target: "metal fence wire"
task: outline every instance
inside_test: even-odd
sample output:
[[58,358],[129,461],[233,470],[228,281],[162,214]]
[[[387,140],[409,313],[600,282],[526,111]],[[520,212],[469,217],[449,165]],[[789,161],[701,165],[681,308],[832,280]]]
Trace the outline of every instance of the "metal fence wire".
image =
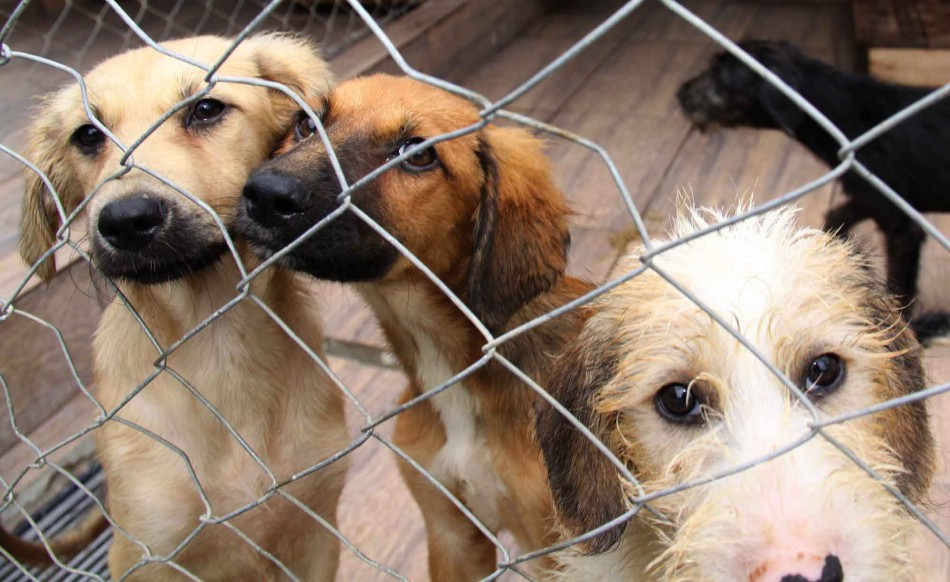
[[[860,148],[950,93],[950,83],[851,140],[789,85],[692,12],[674,0],[656,0],[764,77],[827,131],[839,143],[840,164],[816,180],[683,239],[655,245],[610,153],[601,145],[569,131],[505,109],[639,9],[644,0],[628,1],[580,40],[502,98],[493,101],[466,88],[420,72],[405,60],[380,24],[404,10],[382,2],[375,12],[356,0],[341,1],[329,7],[319,2],[246,1],[234,3],[203,1],[198,22],[177,19],[185,0],[127,2],[68,0],[58,18],[48,27],[30,16],[27,0],[10,9],[0,9],[0,80],[10,62],[31,64],[36,75],[53,69],[63,71],[80,81],[82,67],[104,56],[97,53],[97,39],[104,35],[118,36],[123,47],[145,44],[173,59],[188,60],[158,45],[162,39],[206,32],[234,35],[236,45],[254,32],[267,29],[292,30],[322,42],[325,54],[334,55],[363,30],[377,37],[404,74],[468,99],[481,108],[479,124],[430,139],[425,146],[474,132],[492,120],[506,120],[594,152],[609,171],[646,250],[642,257],[644,268],[616,277],[580,298],[497,337],[415,255],[351,202],[351,194],[412,154],[403,154],[350,185],[341,173],[340,209],[300,238],[307,237],[344,213],[356,214],[425,274],[484,335],[483,357],[418,400],[374,416],[325,361],[309,353],[363,418],[358,436],[346,446],[302,473],[308,473],[337,461],[373,439],[410,464],[461,510],[496,546],[501,558],[491,579],[504,575],[531,579],[523,563],[581,542],[634,515],[670,490],[630,497],[630,511],[584,535],[529,554],[516,554],[430,474],[378,430],[380,425],[461,381],[492,360],[511,371],[542,399],[569,418],[592,443],[597,438],[546,392],[545,388],[499,353],[500,346],[550,320],[580,306],[650,269],[658,272],[652,259],[686,242],[795,201],[851,170],[861,174],[946,250],[950,250],[948,238],[854,157]],[[55,533],[48,516],[36,516],[19,501],[16,487],[30,471],[54,471],[72,484],[66,494],[85,498],[108,515],[107,507],[95,494],[101,477],[79,476],[52,460],[53,454],[107,423],[121,422],[174,451],[188,464],[187,454],[147,430],[134,425],[99,404],[76,371],[69,347],[55,325],[19,307],[23,292],[40,266],[36,263],[11,296],[2,298],[1,321],[17,316],[33,320],[54,335],[76,386],[98,410],[96,422],[50,446],[42,448],[17,428],[17,416],[5,377],[0,375],[9,420],[18,439],[30,446],[36,456],[15,477],[3,480],[3,510],[15,509],[27,523],[18,530],[25,536],[45,541]],[[228,433],[266,473],[273,475],[229,421],[201,396],[200,389],[168,367],[169,356],[240,303],[254,303],[264,310],[302,347],[305,343],[251,289],[250,282],[277,260],[276,255],[250,271],[243,265],[224,220],[193,194],[179,189],[180,194],[213,216],[243,277],[231,300],[172,345],[163,345],[140,319],[142,330],[156,348],[154,372],[142,385],[127,387],[131,399],[161,374],[172,376],[227,429]],[[740,472],[788,452],[812,438],[826,439],[883,485],[883,481],[861,457],[828,434],[826,427],[938,395],[950,389],[948,383],[841,417],[815,417],[807,434],[780,450],[688,485],[694,486]],[[390,566],[376,561],[347,539],[347,535],[310,510],[287,490],[291,480],[280,482],[275,477],[266,494],[246,507],[221,516],[209,506],[187,541],[211,525],[231,529],[256,550],[264,551],[231,523],[236,516],[275,497],[283,497],[319,523],[365,564],[399,580],[406,578]],[[204,94],[216,84],[239,83],[277,88],[293,99],[321,129],[321,120],[292,89],[263,81],[219,76],[219,63],[198,63],[206,72]],[[809,402],[798,387],[728,321],[710,310],[706,312],[769,368],[803,404]],[[88,263],[91,257],[70,231],[85,204],[68,215],[58,206],[63,225],[41,262],[56,251],[67,247]],[[64,22],[88,21],[88,37],[68,38],[72,60],[67,64],[47,57],[61,40]],[[59,563],[60,574],[46,572],[41,575],[52,580],[64,575],[104,579],[106,574],[89,562]],[[948,548],[950,538],[896,488],[887,489]],[[164,563],[190,578],[195,576],[175,561],[185,545],[166,555],[156,555],[140,541],[144,558],[134,569],[156,562]],[[0,151],[28,171],[41,173],[33,162],[2,143]],[[637,481],[624,463],[601,448],[635,491]],[[15,562],[8,575],[36,579],[39,571]],[[134,162],[134,152],[136,144],[115,143],[126,153],[124,166],[148,171]],[[105,282],[133,315],[136,309],[109,280]],[[323,129],[318,131],[333,161],[337,159]],[[671,280],[686,296],[706,310],[699,299]],[[202,485],[192,471],[194,487],[204,497]],[[157,121],[141,138],[146,139],[161,124]],[[171,188],[178,189],[171,181],[156,175]],[[289,577],[297,579],[285,566],[278,564]],[[87,201],[96,195],[98,188],[87,195]],[[176,110],[195,97],[175,105]]]

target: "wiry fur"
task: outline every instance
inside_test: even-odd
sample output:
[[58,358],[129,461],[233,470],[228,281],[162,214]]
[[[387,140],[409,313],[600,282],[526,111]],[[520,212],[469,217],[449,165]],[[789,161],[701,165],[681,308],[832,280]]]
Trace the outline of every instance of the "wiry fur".
[[[185,379],[222,414],[281,481],[329,456],[348,443],[340,394],[305,352],[261,309],[245,300],[179,347],[167,360],[167,367],[96,432],[98,452],[106,474],[109,512],[117,524],[157,556],[169,554],[198,526],[206,509],[181,455],[134,427],[152,432],[186,455],[217,517],[258,500],[273,483],[217,419],[171,375],[171,370]],[[118,286],[162,347],[167,348],[236,296],[240,273],[210,215],[165,184],[137,169],[103,185],[85,207],[96,268],[118,275]],[[187,125],[188,108],[166,121],[134,153],[135,162],[159,174],[210,206],[229,224],[247,174],[273,151],[295,108],[283,93],[246,84],[220,83],[208,95],[231,106],[218,122],[197,130]],[[143,47],[109,59],[85,76],[91,106],[103,124],[128,146],[180,99],[203,87],[206,72]],[[77,86],[70,86],[44,100],[31,126],[27,157],[47,174],[68,214],[98,185],[119,169],[120,150],[109,142],[93,155],[82,152],[70,138],[77,127],[88,123]],[[339,543],[322,526],[279,495],[229,522],[304,579],[332,580],[336,567]],[[105,310],[94,340],[94,369],[98,400],[112,412],[153,372],[158,353],[130,311],[117,299]],[[311,45],[288,36],[263,34],[244,41],[220,68],[219,75],[281,81],[309,98],[328,90],[329,73]],[[208,526],[175,556],[175,563],[204,579],[273,579],[282,575],[277,566],[231,531],[221,526]],[[251,283],[251,291],[279,315],[319,355],[323,344],[319,310],[305,282],[287,270],[269,269]],[[138,251],[115,249],[97,227],[102,209],[111,202],[138,197],[160,198],[168,214],[155,241]],[[20,251],[28,264],[37,261],[53,242],[60,220],[52,196],[36,175],[28,175],[20,237]],[[347,462],[341,460],[284,489],[333,523]],[[214,63],[232,43],[228,38],[200,37],[171,41],[164,46],[201,62]],[[108,558],[114,580],[143,558],[143,548],[117,532]],[[135,571],[134,577],[151,580],[182,578],[174,569],[155,563]],[[51,257],[41,266],[40,275],[48,280],[56,271]],[[240,244],[238,249],[248,269],[258,263]]]
[[[790,390],[744,347],[697,306],[650,269],[595,301],[583,330],[558,358],[550,383],[553,394],[593,430],[632,471],[648,493],[664,490],[758,458],[806,436],[811,416]],[[908,548],[915,521],[894,496],[819,435],[788,453],[741,473],[651,501],[672,523],[664,523],[646,512],[583,547],[589,555],[574,552],[564,556],[562,577],[574,580],[778,581],[784,575],[818,579],[827,556],[837,556],[847,580],[903,580],[912,568]],[[849,244],[817,230],[796,228],[793,210],[783,209],[744,221],[660,254],[654,263],[732,325],[799,387],[809,362],[820,355],[834,352],[847,366],[842,385],[813,401],[822,417],[847,413],[924,388],[918,345],[901,320],[897,306]],[[605,506],[610,514],[626,508],[637,491],[553,409],[545,406],[538,417],[538,431],[563,525],[573,536],[602,525]],[[933,472],[934,447],[924,403],[914,403],[826,428],[825,432],[851,449],[885,479],[915,502],[923,500]],[[687,384],[704,401],[704,424],[680,425],[659,414],[655,397],[669,383]],[[725,218],[721,213],[692,209],[678,216],[672,237],[679,238]],[[624,266],[630,271],[640,266],[636,251]],[[823,581],[841,580],[829,574]]]
[[[712,124],[782,129],[832,168],[840,163],[837,141],[776,88],[727,52],[713,56],[711,68],[684,84],[677,94],[681,105],[689,120],[701,127]],[[834,123],[849,138],[854,139],[882,121],[930,93],[932,89],[891,84],[867,76],[845,73],[805,55],[790,43],[749,40],[739,46],[792,87]],[[950,179],[950,160],[945,145],[950,139],[950,102],[941,101],[905,120],[856,151],[856,158],[920,212],[945,212],[950,210],[950,201],[944,186]],[[925,231],[860,175],[851,170],[840,178],[848,200],[825,216],[825,229],[845,235],[859,222],[871,218],[886,237],[888,289],[901,297],[904,304],[910,304],[916,297],[921,247],[925,239]],[[922,335],[945,333],[950,327],[949,316],[932,314],[916,325]]]
[[[435,145],[438,164],[422,172],[396,167],[353,194],[353,202],[411,250],[496,334],[543,314],[591,289],[587,283],[564,276],[568,239],[566,202],[553,183],[540,142],[523,130],[488,126],[480,131]],[[492,362],[444,392],[399,415],[394,441],[460,499],[492,530],[509,529],[524,552],[552,543],[552,504],[532,426],[532,407],[537,397],[516,376]],[[433,389],[481,358],[484,338],[431,281],[353,214],[344,213],[285,256],[287,264],[320,278],[352,282],[370,306],[409,379],[403,402]],[[464,100],[415,80],[380,75],[344,82],[323,102],[315,103],[349,183],[384,163],[407,139],[432,137],[477,123],[478,109]],[[276,252],[337,207],[340,189],[321,141],[315,137],[300,142],[290,134],[280,155],[257,171],[245,188],[246,204],[239,224],[242,231],[265,254]],[[492,574],[497,564],[495,548],[469,520],[423,477],[407,465],[401,471],[423,513],[427,529],[430,573],[433,580],[475,580]],[[498,350],[529,376],[543,382],[547,361],[580,326],[579,314],[574,311],[507,342]],[[277,197],[297,211],[281,215]]]

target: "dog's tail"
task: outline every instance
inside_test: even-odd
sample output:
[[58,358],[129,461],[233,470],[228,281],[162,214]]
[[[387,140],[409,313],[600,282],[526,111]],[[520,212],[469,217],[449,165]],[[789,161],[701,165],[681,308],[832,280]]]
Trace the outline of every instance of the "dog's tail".
[[920,343],[926,345],[932,341],[950,334],[950,313],[943,311],[935,311],[926,313],[913,317],[910,322],[911,329],[915,332]]
[[69,559],[77,554],[91,543],[111,525],[104,514],[98,511],[91,511],[80,524],[71,530],[48,541],[49,549],[41,541],[24,540],[0,527],[0,546],[17,561],[25,565],[47,566],[55,563],[49,550],[61,561]]

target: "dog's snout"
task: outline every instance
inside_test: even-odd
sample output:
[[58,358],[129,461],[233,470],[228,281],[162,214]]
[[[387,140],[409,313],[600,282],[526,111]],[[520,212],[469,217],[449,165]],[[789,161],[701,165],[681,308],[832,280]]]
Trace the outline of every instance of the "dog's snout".
[[769,561],[760,566],[750,579],[765,581],[778,580],[778,582],[844,582],[844,571],[840,560],[836,555],[828,554],[822,558],[802,552],[774,560]]
[[301,181],[294,176],[285,172],[269,171],[263,171],[253,174],[246,184],[243,191],[244,202],[247,213],[253,220],[265,226],[276,226],[291,216],[302,212],[307,209],[309,197],[305,188]]
[[98,217],[97,228],[101,236],[115,249],[129,251],[136,251],[142,249],[157,235],[166,219],[166,208],[160,199],[141,197],[136,197],[113,201],[104,206]]

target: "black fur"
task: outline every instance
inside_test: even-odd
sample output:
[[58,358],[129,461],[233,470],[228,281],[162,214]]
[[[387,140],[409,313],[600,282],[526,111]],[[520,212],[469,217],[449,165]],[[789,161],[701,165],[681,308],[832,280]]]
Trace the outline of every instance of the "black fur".
[[[327,156],[316,155],[309,147],[297,147],[260,166],[247,181],[236,221],[236,229],[250,242],[254,249],[265,257],[271,256],[291,243],[318,222],[339,208],[338,196],[342,189]],[[370,281],[385,276],[398,257],[398,251],[362,220],[351,212],[345,212],[335,218],[281,259],[282,263],[291,268],[305,272],[318,278],[344,282]],[[253,191],[270,187],[267,183],[268,174],[284,177],[303,207],[302,211],[281,218],[278,224],[267,226],[268,220],[256,213],[270,211],[254,209]],[[368,156],[357,154],[362,148],[357,144],[338,144],[335,148],[347,181],[352,182],[367,174],[377,166]],[[353,203],[398,238],[398,234],[385,218],[377,183],[375,180],[352,194]]]
[[199,272],[212,265],[228,250],[223,238],[216,228],[194,223],[187,213],[177,213],[177,217],[165,224],[152,240],[139,250],[121,250],[110,246],[97,231],[92,237],[92,255],[96,266],[102,274],[110,278],[148,285],[169,282]]
[[[701,128],[711,124],[782,129],[831,167],[839,163],[837,142],[815,122],[769,83],[729,53],[720,53],[714,57],[708,70],[684,84],[676,94],[686,116]],[[739,46],[786,82],[832,121],[849,138],[857,137],[888,117],[927,95],[932,89],[908,87],[883,82],[867,76],[846,73],[804,55],[788,42],[746,41]],[[946,190],[950,180],[950,103],[944,100],[909,118],[860,149],[856,158],[920,212],[950,212],[950,196]],[[920,254],[925,235],[924,230],[886,199],[876,188],[855,172],[850,171],[842,176],[842,184],[849,200],[826,215],[825,228],[846,235],[854,225],[865,219],[873,219],[887,238],[888,289],[908,303],[916,296]]]

